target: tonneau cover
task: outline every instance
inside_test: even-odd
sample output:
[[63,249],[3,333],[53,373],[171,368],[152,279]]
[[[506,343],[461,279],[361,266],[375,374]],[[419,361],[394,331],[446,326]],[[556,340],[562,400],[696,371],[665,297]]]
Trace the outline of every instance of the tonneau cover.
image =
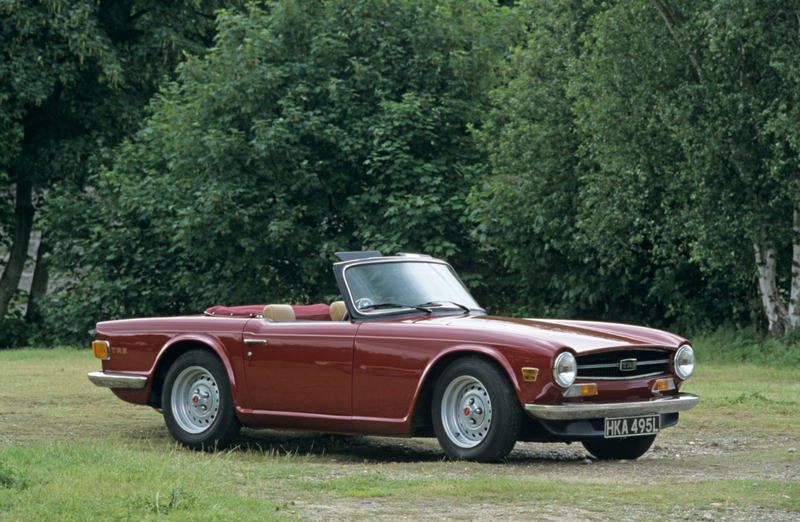
[[[263,310],[266,305],[251,305],[230,307],[220,306],[216,306],[206,309],[204,313],[211,316],[244,317],[255,317],[262,314]],[[330,321],[330,308],[328,304],[320,303],[322,304],[304,305],[290,305],[294,311],[296,320],[305,320]]]

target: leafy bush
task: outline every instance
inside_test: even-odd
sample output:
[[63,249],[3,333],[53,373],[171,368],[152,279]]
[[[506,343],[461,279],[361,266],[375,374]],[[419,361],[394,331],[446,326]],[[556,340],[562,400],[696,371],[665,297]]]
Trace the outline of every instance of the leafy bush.
[[[649,103],[625,98],[614,107],[610,100],[601,103],[577,87],[603,79],[610,73],[602,68],[583,75],[581,69],[589,70],[594,52],[610,62],[618,55],[594,47],[607,28],[596,26],[616,9],[621,9],[629,3],[564,2],[560,0],[528,2],[519,7],[520,16],[531,20],[526,44],[515,48],[502,71],[503,80],[492,93],[493,106],[477,136],[491,160],[491,173],[470,196],[478,239],[493,250],[500,260],[502,278],[492,288],[504,294],[499,302],[515,315],[573,317],[628,322],[678,330],[682,333],[723,323],[747,323],[749,308],[744,304],[749,287],[749,273],[745,278],[727,268],[710,269],[690,256],[691,245],[685,239],[688,220],[675,219],[676,202],[684,202],[686,189],[668,185],[673,179],[668,168],[675,164],[664,125],[625,135],[626,129],[606,122],[630,113],[638,124],[647,125],[654,108]],[[634,169],[634,179],[619,181],[615,168],[633,157],[647,164],[666,157],[657,174],[646,175],[647,169]],[[648,38],[663,37],[662,22],[651,4],[636,7],[655,20],[652,27],[635,27],[646,33]],[[582,109],[590,108],[609,117],[601,120],[607,127],[586,132],[587,122],[597,123],[594,118],[581,118]],[[598,151],[613,149],[621,158],[618,163],[604,168]],[[631,81],[638,85],[644,80],[627,72],[613,76],[621,84]]]
[[58,210],[49,231],[58,243],[53,259],[59,270],[73,278],[51,304],[59,333],[84,337],[96,319],[196,312],[215,304],[263,303],[272,300],[300,302],[330,300],[338,294],[331,271],[334,251],[369,248],[392,254],[398,251],[426,252],[452,261],[470,281],[478,257],[465,202],[483,155],[474,145],[469,129],[480,125],[495,77],[494,68],[512,30],[504,26],[506,11],[487,1],[368,0],[288,1],[263,9],[252,4],[248,13],[220,12],[216,45],[204,59],[192,58],[179,68],[179,78],[150,105],[151,115],[135,138],[99,160],[88,193],[53,199]]

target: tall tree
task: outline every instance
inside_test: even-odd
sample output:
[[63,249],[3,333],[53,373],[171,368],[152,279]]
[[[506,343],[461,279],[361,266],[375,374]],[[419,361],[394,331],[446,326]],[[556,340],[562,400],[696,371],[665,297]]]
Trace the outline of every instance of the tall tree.
[[[726,270],[731,280],[757,278],[771,333],[775,338],[800,324],[800,221],[797,183],[800,166],[797,71],[800,66],[800,11],[796,2],[777,0],[734,0],[687,2],[648,1],[621,2],[599,15],[572,86],[587,153],[601,165],[601,170],[589,180],[593,193],[583,223],[588,234],[609,251],[630,251],[633,236],[621,232],[636,229],[657,248],[671,245],[674,238],[685,238],[689,255],[706,266]],[[662,212],[654,215],[640,211],[648,199],[658,204]]]
[[[515,49],[504,71],[504,80],[494,93],[494,106],[480,136],[492,159],[492,174],[472,198],[480,238],[503,256],[515,284],[506,301],[520,313],[616,320],[683,328],[699,323],[722,321],[736,307],[722,297],[739,289],[715,272],[701,272],[700,265],[685,254],[685,235],[663,235],[662,204],[673,195],[664,188],[664,178],[621,180],[629,173],[623,167],[627,158],[637,158],[647,166],[658,161],[659,168],[670,167],[680,149],[670,142],[667,130],[661,127],[646,128],[650,107],[624,91],[627,81],[656,83],[670,80],[665,72],[661,76],[642,72],[608,73],[618,80],[619,100],[596,99],[582,85],[593,85],[595,73],[606,65],[598,60],[615,60],[614,50],[592,54],[602,22],[613,5],[579,0],[567,1],[533,1],[518,7],[521,16],[530,22],[527,42]],[[599,136],[585,121],[621,119],[620,112],[644,127],[633,130],[620,125],[606,124]],[[630,46],[630,31],[626,26],[608,39],[620,47]],[[598,61],[598,65],[589,72],[588,58]],[[597,152],[595,142],[606,148],[604,157]],[[637,48],[624,55],[636,55]]]
[[[59,182],[59,191],[81,188],[86,175],[87,158],[101,146],[115,143],[135,129],[143,114],[142,109],[162,81],[187,54],[202,54],[211,43],[214,33],[214,10],[231,2],[207,0],[165,1],[151,0],[9,0],[0,5],[0,180],[3,184],[0,239],[9,252],[0,283],[0,323],[5,318],[26,261],[31,230],[37,215],[46,215],[50,187]],[[39,255],[28,310],[36,310],[34,300],[42,296],[47,283],[46,256]],[[50,246],[44,239],[39,254],[44,254]]]
[[[480,126],[496,64],[512,27],[505,25],[508,11],[487,0],[454,1],[403,0],[317,1],[284,0],[265,9],[252,4],[248,13],[223,12],[219,18],[217,46],[204,58],[181,64],[179,79],[158,96],[150,108],[152,114],[135,138],[118,147],[92,181],[94,191],[79,198],[61,198],[62,220],[76,236],[60,235],[56,258],[76,279],[62,295],[67,308],[85,324],[100,317],[197,312],[212,304],[262,302],[272,299],[303,301],[332,299],[337,293],[330,270],[334,251],[368,247],[386,252],[421,251],[450,259],[470,272],[475,256],[465,202],[475,167],[484,159],[474,146],[469,127]],[[96,201],[90,216],[79,210]]]

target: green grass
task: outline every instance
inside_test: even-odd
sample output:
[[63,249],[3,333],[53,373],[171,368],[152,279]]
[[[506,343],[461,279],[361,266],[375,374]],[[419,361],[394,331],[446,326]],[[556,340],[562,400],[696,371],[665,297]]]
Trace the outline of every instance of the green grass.
[[230,454],[193,454],[176,448],[170,451],[141,448],[110,439],[99,439],[6,448],[2,452],[2,460],[25,482],[0,490],[0,512],[20,520],[149,520],[168,513],[173,520],[235,520],[244,512],[249,516],[273,519],[282,518],[274,510],[283,503],[258,498],[254,495],[230,494],[237,489],[237,471],[240,467],[231,462]]
[[800,369],[800,330],[789,332],[780,342],[763,335],[759,336],[752,328],[735,329],[723,326],[715,331],[691,337],[699,363],[731,364],[752,363],[757,365]]
[[649,454],[636,462],[586,462],[581,446],[520,444],[505,463],[492,465],[447,461],[434,440],[352,437],[245,430],[233,449],[212,453],[187,451],[171,440],[157,411],[120,402],[108,390],[90,385],[85,374],[100,367],[88,350],[0,350],[0,520],[132,520],[295,520],[303,517],[320,520],[387,520],[408,519],[463,520],[490,519],[654,520],[701,519],[710,513],[716,520],[738,512],[741,519],[800,518],[800,459],[790,448],[800,449],[800,372],[796,368],[742,364],[700,364],[696,374],[682,389],[702,396],[701,405],[683,415],[678,426],[664,431]]

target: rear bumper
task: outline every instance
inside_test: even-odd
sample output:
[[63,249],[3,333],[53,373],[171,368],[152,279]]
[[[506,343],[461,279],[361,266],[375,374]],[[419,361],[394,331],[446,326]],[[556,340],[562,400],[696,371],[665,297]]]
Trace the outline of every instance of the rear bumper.
[[525,410],[535,418],[546,420],[580,420],[613,417],[620,417],[653,414],[661,414],[674,413],[686,411],[696,406],[699,402],[700,398],[694,394],[682,393],[677,396],[656,398],[646,401],[635,401],[615,403],[566,403],[558,405],[547,405],[529,404],[525,405]]
[[144,388],[147,382],[147,378],[142,376],[135,376],[124,374],[119,374],[100,371],[102,372],[92,372],[88,374],[89,380],[97,386],[120,389],[140,389]]

